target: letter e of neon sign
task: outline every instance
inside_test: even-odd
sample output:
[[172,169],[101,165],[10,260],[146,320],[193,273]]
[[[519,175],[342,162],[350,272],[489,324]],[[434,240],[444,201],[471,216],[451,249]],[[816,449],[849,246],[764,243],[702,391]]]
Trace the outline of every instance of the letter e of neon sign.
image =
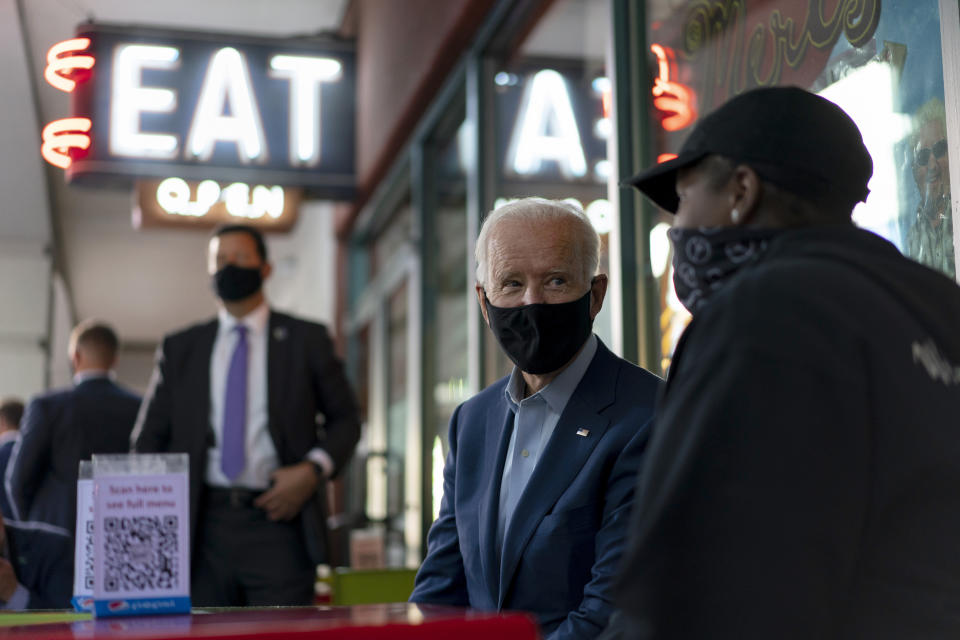
[[137,44],[122,44],[115,49],[112,74],[109,148],[111,155],[140,158],[172,159],[177,154],[178,140],[175,135],[158,133],[145,133],[140,130],[140,117],[142,113],[169,113],[175,110],[177,103],[176,92],[167,88],[142,86],[141,82],[143,69],[171,70],[178,66],[179,50],[173,47]]

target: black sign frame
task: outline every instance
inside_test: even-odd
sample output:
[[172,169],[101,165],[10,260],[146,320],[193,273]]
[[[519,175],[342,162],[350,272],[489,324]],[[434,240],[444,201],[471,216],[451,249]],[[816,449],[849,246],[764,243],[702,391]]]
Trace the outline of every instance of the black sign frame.
[[[91,146],[86,150],[71,149],[72,163],[66,174],[69,183],[101,185],[112,183],[130,184],[137,178],[164,178],[174,176],[190,180],[206,179],[305,187],[310,196],[349,201],[355,194],[355,99],[356,67],[354,42],[327,37],[277,38],[108,24],[82,24],[76,28],[77,37],[90,38],[90,46],[83,54],[92,54],[96,61],[92,70],[76,75],[77,85],[72,95],[72,116],[91,119]],[[237,49],[244,57],[259,112],[267,153],[264,159],[242,162],[236,144],[218,141],[209,160],[188,157],[184,148],[209,62],[215,53],[225,47]],[[179,49],[179,65],[173,70],[145,69],[141,74],[140,86],[173,89],[178,97],[174,113],[141,113],[138,129],[145,133],[166,133],[178,136],[178,153],[175,159],[156,159],[113,155],[110,148],[111,97],[113,56],[116,46],[129,43],[170,46]],[[289,159],[291,81],[268,74],[269,59],[274,55],[333,57],[343,66],[338,81],[320,84],[320,161],[314,166],[295,166]]]

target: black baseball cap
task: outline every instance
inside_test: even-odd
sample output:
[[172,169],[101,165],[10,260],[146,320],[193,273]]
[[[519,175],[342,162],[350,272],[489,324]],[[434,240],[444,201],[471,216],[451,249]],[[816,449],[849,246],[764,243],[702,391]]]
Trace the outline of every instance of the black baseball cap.
[[651,167],[626,180],[623,184],[633,185],[663,209],[675,213],[679,205],[675,187],[677,170],[696,164],[708,155],[717,154],[751,167],[764,180],[811,200],[854,204],[865,200],[869,192],[867,185],[873,170],[873,163],[855,123],[841,108],[828,100],[798,87],[771,87],[751,90],[733,98],[700,120],[682,146],[676,158]]

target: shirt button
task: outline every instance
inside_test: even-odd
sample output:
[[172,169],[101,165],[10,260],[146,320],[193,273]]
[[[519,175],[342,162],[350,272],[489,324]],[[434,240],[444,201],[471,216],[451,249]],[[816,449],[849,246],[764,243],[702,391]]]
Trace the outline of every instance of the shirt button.
[[525,449],[524,449],[521,451],[521,455],[526,458],[527,457],[529,456],[529,451]]

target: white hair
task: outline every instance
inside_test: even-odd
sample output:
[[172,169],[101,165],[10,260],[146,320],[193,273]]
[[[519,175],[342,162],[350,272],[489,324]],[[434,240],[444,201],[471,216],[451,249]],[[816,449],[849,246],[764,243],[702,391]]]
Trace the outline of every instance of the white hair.
[[600,238],[589,219],[580,207],[567,201],[552,200],[536,197],[530,197],[507,203],[489,213],[482,224],[475,247],[476,271],[476,281],[482,286],[486,286],[487,272],[487,258],[489,239],[494,227],[503,220],[517,220],[527,222],[539,222],[566,219],[573,221],[578,229],[579,246],[575,255],[580,261],[585,283],[590,281],[599,268]]

